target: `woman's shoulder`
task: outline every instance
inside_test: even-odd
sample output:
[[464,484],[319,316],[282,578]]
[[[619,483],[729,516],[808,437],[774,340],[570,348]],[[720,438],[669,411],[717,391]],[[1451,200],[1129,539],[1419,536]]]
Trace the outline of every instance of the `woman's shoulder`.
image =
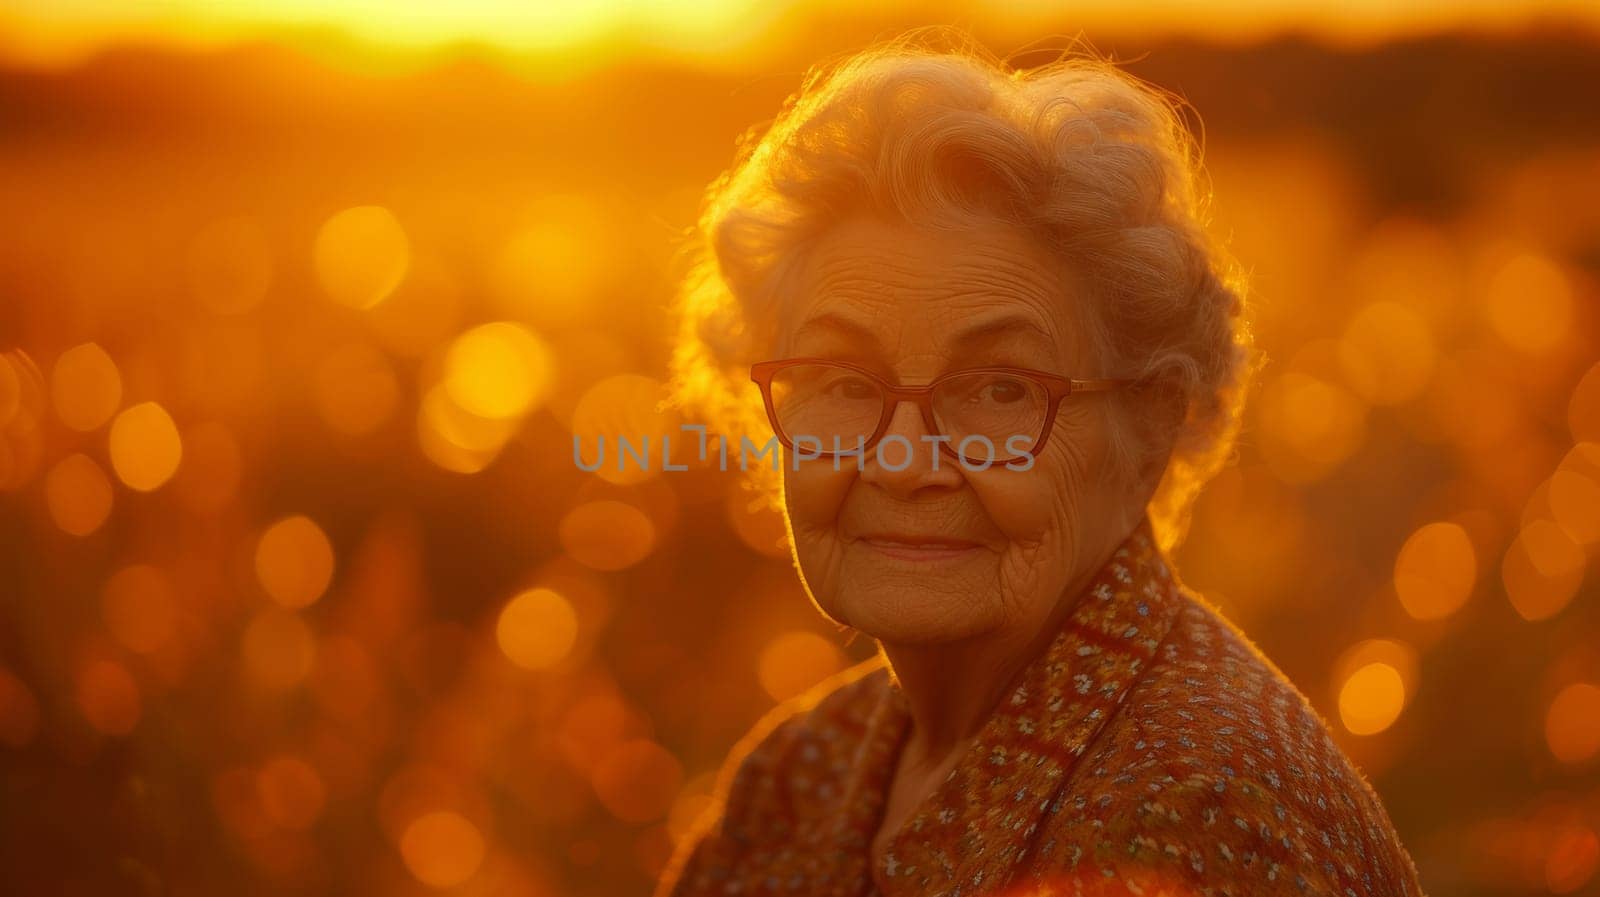
[[1175,623],[1129,698],[1143,703],[1141,719],[1157,718],[1180,728],[1188,722],[1248,723],[1252,737],[1331,744],[1327,726],[1290,679],[1265,655],[1245,633],[1191,588],[1179,587],[1180,607]]
[[824,679],[802,692],[778,704],[761,717],[730,751],[723,770],[728,776],[746,768],[746,777],[765,768],[790,768],[800,765],[812,766],[825,760],[818,752],[825,751],[848,757],[853,750],[853,744],[864,731],[870,716],[888,682],[888,667],[881,654],[850,666]]
[[846,668],[769,710],[736,742],[719,768],[710,804],[677,847],[658,884],[657,895],[701,892],[743,860],[783,842],[813,810],[809,804],[824,804],[849,770],[855,747],[866,730],[868,719],[888,682],[886,662],[879,655]]
[[770,709],[733,745],[720,769],[714,789],[714,804],[721,808],[722,816],[736,828],[740,820],[759,817],[767,806],[781,804],[793,806],[797,799],[795,785],[820,786],[825,797],[829,775],[845,773],[872,711],[888,681],[888,667],[880,654],[840,671]]
[[1218,763],[1217,773],[1238,772],[1237,766],[1258,770],[1271,784],[1270,772],[1288,772],[1307,785],[1355,783],[1370,794],[1365,780],[1337,746],[1329,726],[1295,684],[1240,629],[1194,591],[1181,587],[1182,608],[1172,629],[1140,682],[1130,692],[1128,710],[1148,735],[1171,732],[1179,749],[1198,736],[1206,739],[1205,749],[1195,756],[1236,757],[1239,764]]
[[1143,857],[1210,884],[1237,880],[1233,893],[1324,892],[1358,895],[1418,895],[1415,870],[1371,786],[1336,744],[1327,725],[1291,681],[1230,621],[1185,587],[1178,618],[1151,663],[1130,690],[1119,719],[1084,758],[1073,816],[1092,825],[1126,857]]

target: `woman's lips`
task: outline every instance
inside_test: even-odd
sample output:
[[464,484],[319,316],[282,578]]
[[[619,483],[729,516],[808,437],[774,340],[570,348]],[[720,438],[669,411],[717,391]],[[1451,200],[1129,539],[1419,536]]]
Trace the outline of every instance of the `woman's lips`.
[[964,558],[976,552],[980,547],[978,543],[965,540],[936,537],[927,537],[899,534],[874,534],[859,537],[858,541],[879,554],[896,559],[921,562],[938,562]]

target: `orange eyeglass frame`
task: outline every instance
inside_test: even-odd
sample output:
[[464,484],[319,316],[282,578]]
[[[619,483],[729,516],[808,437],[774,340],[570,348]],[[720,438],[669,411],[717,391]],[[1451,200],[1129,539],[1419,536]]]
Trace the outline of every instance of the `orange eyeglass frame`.
[[[771,387],[773,378],[784,369],[802,365],[825,365],[849,370],[867,378],[878,386],[884,395],[883,410],[876,428],[860,451],[870,451],[887,433],[895,411],[901,402],[910,401],[919,407],[927,432],[944,435],[935,420],[932,399],[933,391],[941,384],[955,377],[977,373],[1004,374],[1036,382],[1046,390],[1048,401],[1041,429],[1029,450],[1007,461],[1025,457],[1036,457],[1048,440],[1058,408],[1064,399],[1081,392],[1107,392],[1138,382],[1130,378],[1076,379],[1031,369],[996,366],[970,368],[947,372],[920,387],[894,384],[864,365],[816,356],[758,362],[751,366],[751,380],[760,388],[769,422],[780,442],[786,449],[795,449],[790,435],[784,432],[774,406]],[[957,460],[969,461],[946,439],[941,441],[941,448]],[[857,450],[833,452],[818,449],[818,456],[853,455]]]

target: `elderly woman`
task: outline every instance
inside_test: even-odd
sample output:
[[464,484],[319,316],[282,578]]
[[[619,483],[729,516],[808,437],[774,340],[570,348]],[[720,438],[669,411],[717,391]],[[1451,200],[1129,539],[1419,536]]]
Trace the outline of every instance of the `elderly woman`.
[[1021,72],[971,52],[939,52],[903,42],[862,53],[816,75],[709,195],[699,230],[705,256],[683,293],[677,384],[682,398],[736,420],[758,404],[784,448],[780,490],[798,570],[815,605],[832,621],[875,639],[879,653],[771,712],[732,751],[709,810],[670,861],[657,894],[688,895],[1275,894],[1383,897],[1420,894],[1414,869],[1377,798],[1293,685],[1177,576],[1167,558],[1198,488],[1227,459],[1255,359],[1239,291],[1199,222],[1196,148],[1169,99],[1106,64],[1076,58]]

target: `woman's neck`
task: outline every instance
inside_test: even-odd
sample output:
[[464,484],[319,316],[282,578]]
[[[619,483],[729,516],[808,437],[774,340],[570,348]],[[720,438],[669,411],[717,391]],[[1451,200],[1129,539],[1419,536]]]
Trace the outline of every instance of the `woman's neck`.
[[905,752],[907,761],[934,763],[964,745],[980,730],[1020,665],[1022,645],[1011,638],[988,637],[934,645],[901,645],[879,643],[909,707],[912,728]]
[[1019,620],[1018,624],[957,641],[932,644],[902,644],[879,641],[879,646],[908,705],[912,722],[902,761],[918,767],[937,767],[964,749],[981,730],[997,705],[1010,691],[1019,672],[1046,649],[1077,604],[1092,578],[1109,558],[1110,549],[1102,563],[1091,565],[1060,593],[1060,599],[1049,606],[1042,618]]

